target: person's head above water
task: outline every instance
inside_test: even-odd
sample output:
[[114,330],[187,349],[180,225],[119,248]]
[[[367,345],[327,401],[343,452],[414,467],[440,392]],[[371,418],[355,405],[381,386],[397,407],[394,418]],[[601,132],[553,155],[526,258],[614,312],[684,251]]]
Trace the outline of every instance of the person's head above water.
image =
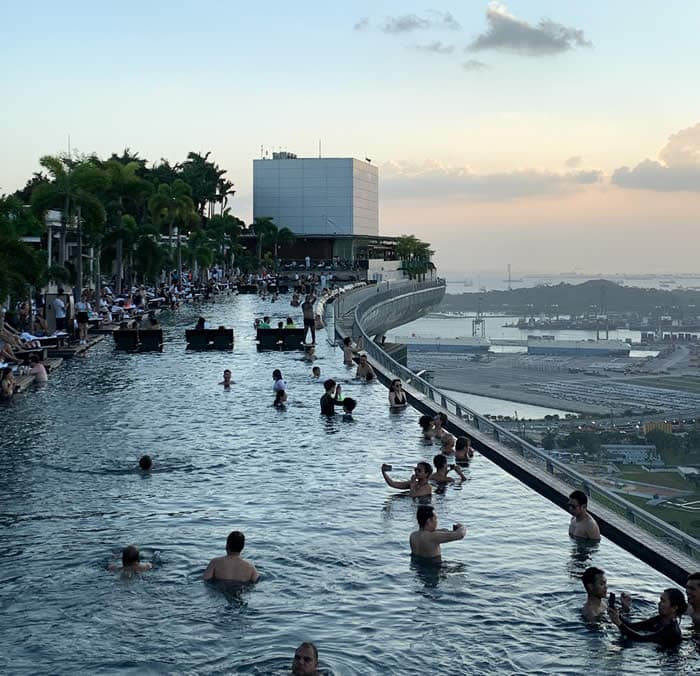
[[245,543],[245,538],[244,534],[240,531],[233,531],[227,536],[226,547],[227,554],[240,554],[244,547]]
[[324,388],[328,393],[336,388],[336,381],[332,379],[327,379],[324,383]]
[[345,413],[352,413],[355,409],[357,405],[357,401],[354,398],[348,397],[343,400],[343,409]]
[[441,454],[436,454],[433,459],[433,464],[436,470],[440,470],[447,465],[447,459],[445,455]]
[[586,569],[582,575],[581,580],[586,592],[591,596],[599,598],[605,598],[607,595],[607,581],[603,570],[594,566],[591,566]]
[[431,519],[436,518],[436,514],[432,505],[420,505],[417,510],[416,515],[417,521],[420,529],[424,529],[428,523]]
[[223,373],[223,376],[224,380],[230,380],[232,375],[232,373],[230,369],[225,369]]
[[280,369],[275,369],[272,374],[273,381],[274,380],[281,380],[282,378],[282,374]]
[[308,642],[304,642],[296,649],[291,673],[295,676],[315,676],[318,672],[318,650],[314,643]]
[[129,545],[123,549],[122,554],[122,565],[125,567],[129,567],[134,566],[139,564],[140,560],[140,553],[138,547],[134,545]]
[[320,367],[316,366],[315,365],[312,369],[312,375],[316,378],[320,377],[321,373],[321,371]]
[[150,456],[148,455],[143,455],[139,460],[139,465],[142,470],[147,470],[151,469],[152,465],[152,460]]
[[351,337],[347,336],[343,339],[343,343],[345,346],[349,346],[352,344],[352,340]]

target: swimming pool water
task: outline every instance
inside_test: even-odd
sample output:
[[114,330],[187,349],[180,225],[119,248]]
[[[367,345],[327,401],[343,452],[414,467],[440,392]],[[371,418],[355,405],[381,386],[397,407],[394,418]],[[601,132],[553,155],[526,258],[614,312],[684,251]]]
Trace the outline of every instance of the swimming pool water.
[[[585,597],[578,577],[588,564],[605,568],[611,591],[630,590],[642,615],[653,613],[658,592],[672,583],[608,541],[586,550],[567,539],[568,516],[478,455],[467,471],[468,481],[432,498],[442,526],[465,522],[467,538],[443,546],[443,566],[437,570],[415,568],[410,561],[407,536],[415,527],[415,504],[384,484],[378,466],[392,462],[395,477],[407,477],[417,459],[431,459],[438,448],[422,443],[415,410],[390,414],[385,387],[355,383],[342,364],[342,351],[317,338],[322,378],[336,377],[359,403],[353,423],[319,417],[320,383],[310,380],[311,366],[296,353],[256,353],[252,320],[265,311],[276,319],[300,314],[283,299],[277,303],[241,296],[163,316],[165,353],[134,355],[114,352],[111,337],[51,375],[50,386],[22,395],[0,409],[2,433],[0,492],[0,670],[4,673],[128,673],[255,674],[288,673],[294,649],[304,639],[318,643],[322,667],[332,674],[643,673],[698,673],[698,645],[687,640],[678,652],[665,653],[645,645],[623,647],[615,627],[587,628],[578,613]],[[255,563],[263,577],[253,589],[225,591],[202,583],[201,575],[210,557],[224,555],[226,535],[236,527],[246,533],[244,556]],[[184,350],[184,329],[192,326],[201,312],[215,325],[235,326],[235,352],[191,353]],[[139,578],[127,581],[105,570],[124,545],[135,542],[157,567]],[[271,372],[279,367],[290,387],[287,411],[274,410]],[[137,459],[146,452],[154,456],[155,470],[147,476],[136,470]],[[236,383],[228,393],[217,385],[228,366]]]

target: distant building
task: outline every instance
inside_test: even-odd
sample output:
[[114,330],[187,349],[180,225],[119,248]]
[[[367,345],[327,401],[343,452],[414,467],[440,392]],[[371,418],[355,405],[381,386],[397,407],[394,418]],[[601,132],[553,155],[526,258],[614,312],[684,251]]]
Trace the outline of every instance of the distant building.
[[652,431],[657,430],[667,433],[672,433],[672,424],[669,422],[662,422],[648,422],[643,424],[642,428],[645,435]]
[[297,235],[362,235],[377,236],[379,232],[378,223],[378,169],[370,163],[352,158],[298,158],[294,153],[273,153],[273,159],[261,159],[253,161],[253,217],[271,217],[278,227],[287,227]]
[[661,462],[655,445],[610,444],[605,444],[601,446],[601,455],[605,457],[605,461],[626,464],[657,464]]

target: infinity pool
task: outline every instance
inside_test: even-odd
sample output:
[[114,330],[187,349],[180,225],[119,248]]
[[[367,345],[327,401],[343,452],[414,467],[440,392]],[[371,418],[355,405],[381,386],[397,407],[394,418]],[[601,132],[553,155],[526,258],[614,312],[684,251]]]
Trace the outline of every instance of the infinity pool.
[[[652,614],[659,591],[672,583],[606,540],[590,550],[575,546],[567,538],[567,515],[479,456],[473,460],[465,483],[433,498],[442,526],[463,520],[468,530],[465,540],[443,545],[443,565],[437,573],[411,567],[407,537],[415,527],[415,504],[384,484],[378,468],[383,461],[394,463],[394,476],[407,478],[416,460],[431,459],[437,449],[422,443],[414,409],[391,415],[383,386],[352,383],[339,349],[328,346],[321,331],[318,348],[323,377],[338,377],[359,403],[353,423],[320,418],[318,401],[323,391],[297,353],[256,353],[252,321],[263,311],[281,319],[294,310],[284,300],[274,304],[243,296],[162,316],[167,341],[164,354],[115,354],[111,337],[53,374],[48,388],[22,395],[0,409],[2,432],[0,492],[0,669],[2,673],[102,674],[106,673],[288,674],[294,649],[303,639],[316,641],[326,674],[653,673],[697,673],[700,668],[699,647],[687,640],[678,652],[663,653],[648,645],[622,646],[616,628],[588,629],[577,614],[585,598],[578,576],[591,563],[606,569],[611,591],[630,590],[642,615]],[[247,534],[245,553],[264,576],[255,588],[225,593],[200,581],[209,558],[224,554],[226,535],[237,527]],[[183,334],[201,312],[215,325],[235,326],[234,353],[187,353]],[[124,544],[137,543],[157,567],[139,579],[127,581],[105,570]],[[272,408],[271,371],[280,367],[289,385],[290,401],[286,412]],[[157,467],[149,476],[135,470],[138,457],[146,452],[153,456]],[[227,393],[217,384],[224,368],[231,367],[236,384]]]

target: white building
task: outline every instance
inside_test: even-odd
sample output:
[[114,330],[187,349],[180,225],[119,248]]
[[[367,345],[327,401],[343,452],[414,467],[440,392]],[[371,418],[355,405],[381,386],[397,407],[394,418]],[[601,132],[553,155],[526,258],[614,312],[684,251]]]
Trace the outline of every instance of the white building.
[[368,162],[350,158],[299,158],[291,152],[273,153],[273,159],[260,159],[253,162],[253,217],[271,217],[278,228],[287,227],[298,236],[303,235],[339,236],[346,235],[378,236],[378,169]]

